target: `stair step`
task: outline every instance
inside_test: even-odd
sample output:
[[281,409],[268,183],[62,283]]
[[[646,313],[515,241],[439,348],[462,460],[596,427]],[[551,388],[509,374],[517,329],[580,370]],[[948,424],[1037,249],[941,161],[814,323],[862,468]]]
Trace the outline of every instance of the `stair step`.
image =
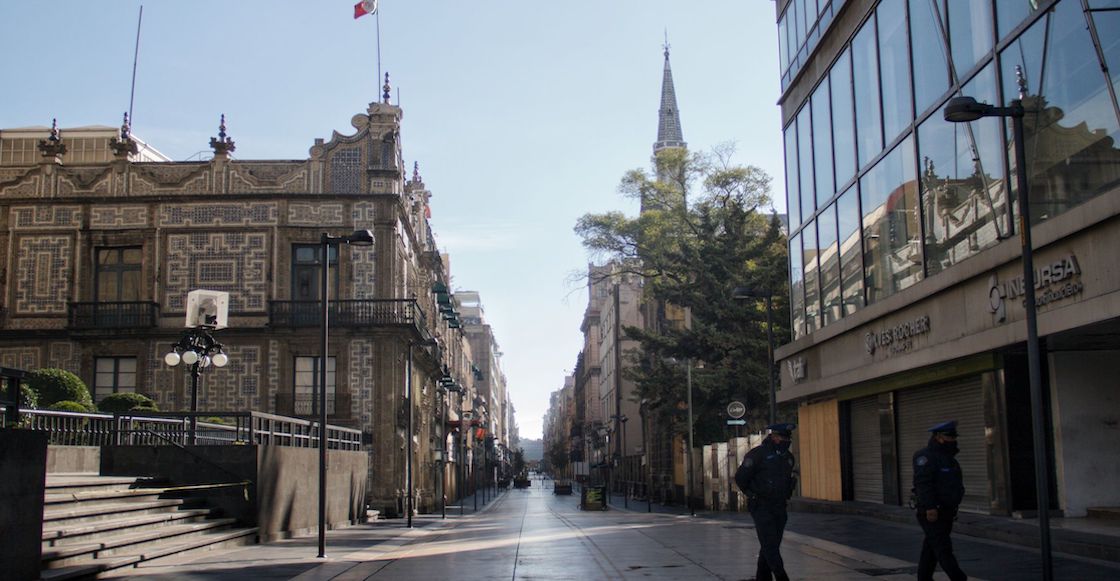
[[80,503],[67,504],[48,508],[44,511],[44,528],[53,528],[140,515],[172,512],[186,503],[183,499],[157,499],[143,501],[132,501],[84,506]]
[[94,536],[101,536],[125,529],[136,531],[158,528],[177,523],[196,522],[210,515],[211,509],[187,509],[150,514],[130,515],[124,518],[107,519],[81,523],[75,523],[59,526],[44,527],[42,538],[45,547],[59,546],[79,542]]
[[182,555],[191,552],[251,544],[255,544],[257,539],[258,527],[249,528],[225,529],[186,539],[180,543],[174,543],[156,547],[151,550],[136,554],[125,554],[119,555],[120,558],[130,560],[138,557],[138,562],[147,562],[166,557]]
[[169,542],[146,551],[101,557],[92,561],[43,570],[41,574],[41,581],[63,581],[73,579],[90,579],[103,572],[169,557],[222,548],[256,543],[258,528],[253,528],[226,529],[209,532],[203,535],[174,542]]
[[128,489],[91,490],[81,492],[49,493],[45,494],[44,501],[45,508],[49,510],[54,507],[76,503],[80,503],[84,506],[93,506],[99,504],[109,504],[139,500],[143,501],[155,499],[165,492],[165,488],[134,488]]
[[48,474],[45,481],[47,494],[57,493],[81,492],[95,490],[118,489],[127,489],[135,486],[137,482],[137,477],[110,477],[91,474],[73,473],[75,474]]
[[1087,517],[1094,518],[1112,520],[1120,520],[1120,507],[1092,507],[1087,509]]
[[143,554],[153,551],[158,551],[160,545],[172,544],[205,534],[209,531],[227,527],[235,523],[236,519],[227,518],[204,521],[196,523],[172,524],[157,530],[140,531],[132,534],[110,535],[101,542],[80,543],[44,548],[42,554],[43,568],[54,568],[69,565],[74,565],[106,557],[115,557],[132,554]]

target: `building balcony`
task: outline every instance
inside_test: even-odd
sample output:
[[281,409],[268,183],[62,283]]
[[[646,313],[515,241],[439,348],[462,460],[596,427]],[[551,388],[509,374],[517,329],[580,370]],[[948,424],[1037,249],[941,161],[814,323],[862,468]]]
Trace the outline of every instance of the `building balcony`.
[[[317,414],[313,414],[313,395],[308,393],[300,393],[296,394],[289,392],[277,392],[275,398],[274,414],[294,417],[315,419],[313,415],[317,417]],[[326,393],[326,410],[328,417],[336,420],[345,419],[350,419],[351,393]]]
[[156,326],[159,313],[159,304],[150,302],[83,302],[69,304],[69,310],[68,327],[72,329],[104,329],[149,328]]
[[[329,302],[329,325],[334,328],[397,327],[411,330],[423,337],[427,337],[427,325],[425,315],[413,299],[356,299],[354,300],[333,300]],[[318,301],[271,301],[269,309],[270,324],[274,327],[300,328],[320,326],[322,304]]]

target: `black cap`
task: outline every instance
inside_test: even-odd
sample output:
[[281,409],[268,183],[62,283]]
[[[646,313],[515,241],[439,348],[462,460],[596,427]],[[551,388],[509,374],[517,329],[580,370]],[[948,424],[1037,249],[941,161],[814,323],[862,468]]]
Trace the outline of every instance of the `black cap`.
[[796,429],[796,424],[790,423],[776,423],[766,427],[770,433],[778,434],[787,437],[791,437],[792,431]]
[[949,420],[934,426],[928,430],[934,434],[944,434],[953,437],[957,436],[957,420]]

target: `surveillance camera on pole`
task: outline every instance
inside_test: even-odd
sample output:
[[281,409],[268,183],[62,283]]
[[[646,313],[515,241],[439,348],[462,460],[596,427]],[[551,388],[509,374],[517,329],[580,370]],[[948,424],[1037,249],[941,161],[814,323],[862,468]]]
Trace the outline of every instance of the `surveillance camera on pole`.
[[228,326],[229,292],[206,290],[193,290],[188,293],[187,298],[185,322],[185,328],[205,327],[214,330],[222,329]]

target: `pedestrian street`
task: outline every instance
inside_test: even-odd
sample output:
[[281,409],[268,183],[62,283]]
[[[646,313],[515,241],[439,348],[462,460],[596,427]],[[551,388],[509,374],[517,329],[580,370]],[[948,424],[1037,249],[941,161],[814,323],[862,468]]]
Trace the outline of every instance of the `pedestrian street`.
[[[265,545],[219,550],[168,563],[121,571],[115,574],[150,581],[174,580],[293,579],[300,581],[342,581],[451,578],[458,579],[562,580],[635,579],[702,579],[745,580],[753,576],[758,545],[750,520],[724,520],[673,514],[639,512],[645,503],[630,502],[631,510],[579,511],[579,495],[553,495],[549,481],[534,480],[530,489],[505,492],[473,514],[459,516],[457,507],[450,507],[445,521],[437,514],[416,519],[417,527],[409,531],[399,518],[330,532],[328,539],[328,560],[315,559],[314,535]],[[913,579],[915,563],[788,531],[781,549],[792,579],[871,580]]]

